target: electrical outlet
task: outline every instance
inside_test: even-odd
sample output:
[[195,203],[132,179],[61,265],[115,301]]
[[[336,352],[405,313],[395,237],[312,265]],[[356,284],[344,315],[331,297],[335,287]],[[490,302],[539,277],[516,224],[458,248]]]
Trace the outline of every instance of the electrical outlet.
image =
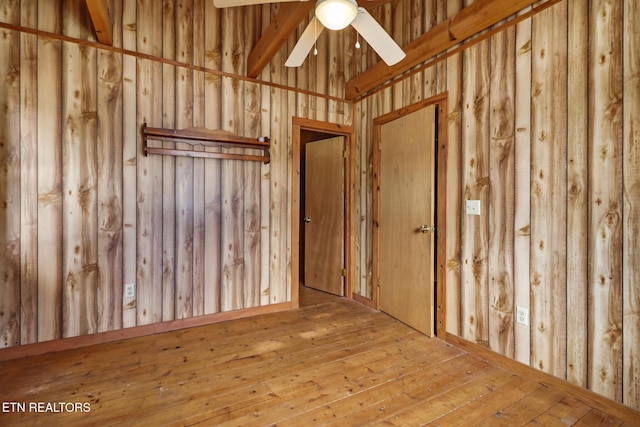
[[516,306],[516,322],[523,325],[528,326],[529,324],[529,318],[528,309],[518,306]]
[[466,214],[469,215],[480,215],[480,200],[466,200],[466,206],[465,204],[466,210]]
[[128,298],[134,298],[135,296],[135,284],[131,283],[125,285],[125,297]]

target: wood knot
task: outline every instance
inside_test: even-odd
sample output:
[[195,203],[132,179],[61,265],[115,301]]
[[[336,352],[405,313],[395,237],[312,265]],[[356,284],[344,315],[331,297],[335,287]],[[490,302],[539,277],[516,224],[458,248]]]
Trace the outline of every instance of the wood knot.
[[447,267],[450,269],[456,268],[460,266],[460,264],[459,260],[451,259],[447,261]]
[[572,183],[569,187],[568,191],[569,195],[574,196],[575,196],[579,195],[582,191],[582,186],[578,183]]
[[518,230],[518,235],[521,236],[530,236],[530,226],[528,225],[519,229]]
[[527,53],[530,51],[531,51],[531,40],[529,40],[519,48],[517,54],[520,55]]
[[604,221],[605,220],[606,225],[611,228],[615,227],[619,222],[619,216],[617,212],[610,212],[605,215]]
[[534,273],[531,277],[531,284],[534,286],[539,286],[541,283],[540,276],[538,273]]

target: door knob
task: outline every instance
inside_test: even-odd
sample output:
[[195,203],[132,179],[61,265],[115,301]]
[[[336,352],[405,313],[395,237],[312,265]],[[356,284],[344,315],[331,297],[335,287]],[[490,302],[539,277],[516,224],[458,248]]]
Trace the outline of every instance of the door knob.
[[418,231],[424,234],[426,234],[433,231],[434,233],[435,231],[435,226],[428,226],[424,224],[423,224],[419,226]]
[[307,217],[304,217],[303,220],[305,223],[309,223],[311,222],[311,218]]

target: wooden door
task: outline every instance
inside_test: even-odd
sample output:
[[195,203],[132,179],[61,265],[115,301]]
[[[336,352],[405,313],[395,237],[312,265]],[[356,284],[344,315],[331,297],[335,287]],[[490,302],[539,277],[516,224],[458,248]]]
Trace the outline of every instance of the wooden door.
[[310,142],[305,145],[305,181],[304,204],[304,284],[309,287],[343,296],[344,222],[344,135],[318,141]]
[[381,310],[429,336],[433,336],[434,311],[435,206],[435,106],[431,105],[381,125],[378,143],[380,147],[379,232],[379,302]]

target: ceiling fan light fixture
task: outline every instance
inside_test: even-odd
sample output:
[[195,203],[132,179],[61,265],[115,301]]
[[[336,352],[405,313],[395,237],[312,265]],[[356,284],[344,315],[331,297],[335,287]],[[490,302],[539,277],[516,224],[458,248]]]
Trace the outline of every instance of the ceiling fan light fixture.
[[325,27],[332,30],[340,30],[347,27],[356,17],[358,12],[356,0],[319,0],[316,5],[315,14],[322,24]]

